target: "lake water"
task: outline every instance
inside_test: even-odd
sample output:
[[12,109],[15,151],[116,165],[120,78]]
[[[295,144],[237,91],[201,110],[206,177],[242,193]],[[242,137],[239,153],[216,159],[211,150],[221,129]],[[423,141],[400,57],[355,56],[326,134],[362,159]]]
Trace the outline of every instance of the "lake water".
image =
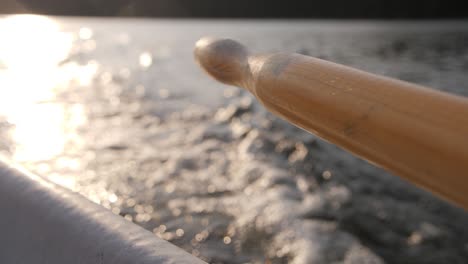
[[0,153],[32,171],[76,192],[211,263],[468,263],[468,214],[333,146],[280,120],[267,112],[245,91],[217,83],[204,74],[194,62],[192,52],[195,41],[203,36],[229,37],[241,41],[257,52],[290,51],[313,56],[462,95],[468,96],[468,21],[424,22],[330,21],[313,20],[287,21],[104,19],[25,16],[0,17]]

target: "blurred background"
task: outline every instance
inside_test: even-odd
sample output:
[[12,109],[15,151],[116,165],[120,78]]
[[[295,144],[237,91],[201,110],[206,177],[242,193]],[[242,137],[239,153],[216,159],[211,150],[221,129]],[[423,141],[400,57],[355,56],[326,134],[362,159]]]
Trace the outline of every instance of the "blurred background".
[[243,42],[257,52],[297,52],[464,96],[468,96],[468,10],[458,1],[419,0],[303,1],[267,1],[161,0],[153,1],[119,0],[110,1],[2,0],[0,6],[0,59],[0,154],[24,166],[33,172],[82,195],[210,263],[468,263],[468,213],[346,152],[271,115],[244,90],[215,82],[202,72],[193,60],[192,50],[197,39],[204,36],[229,37]]
[[235,1],[199,0],[156,0],[152,1],[138,0],[83,0],[77,1],[67,0],[63,1],[57,0],[46,0],[42,1],[28,0],[4,0],[0,12],[6,13],[36,13],[54,15],[92,16],[116,16],[161,17],[187,17],[224,18],[228,17],[247,18],[284,18],[288,17],[301,18],[408,18],[459,18],[466,17],[468,11],[462,7],[462,2],[455,0],[415,0],[411,1],[399,0],[355,0],[351,1],[337,0],[321,1],[313,0],[309,1],[301,0],[286,1],[276,0],[239,0]]

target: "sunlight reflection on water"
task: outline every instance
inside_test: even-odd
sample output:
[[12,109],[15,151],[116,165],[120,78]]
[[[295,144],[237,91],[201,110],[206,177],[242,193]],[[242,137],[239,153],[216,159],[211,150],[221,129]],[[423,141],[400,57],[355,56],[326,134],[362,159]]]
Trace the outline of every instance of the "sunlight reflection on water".
[[8,16],[0,20],[1,39],[0,44],[0,61],[3,68],[0,68],[0,115],[4,116],[8,122],[15,126],[11,136],[15,143],[12,157],[16,162],[48,160],[62,152],[68,139],[73,136],[73,129],[83,124],[86,119],[82,105],[67,107],[56,99],[58,92],[66,87],[68,83],[74,81],[80,84],[88,84],[97,70],[97,64],[79,65],[73,62],[62,64],[70,54],[75,37],[73,34],[61,32],[59,24],[53,20],[44,16],[26,15],[18,15],[16,16]]

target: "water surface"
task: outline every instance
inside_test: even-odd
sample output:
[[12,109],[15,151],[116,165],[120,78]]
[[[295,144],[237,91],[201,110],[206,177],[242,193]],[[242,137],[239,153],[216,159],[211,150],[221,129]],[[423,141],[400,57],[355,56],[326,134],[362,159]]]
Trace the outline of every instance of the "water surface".
[[0,17],[0,152],[34,172],[74,191],[151,231],[155,234],[212,263],[466,263],[468,259],[468,214],[337,148],[280,120],[268,113],[246,92],[214,82],[203,73],[193,61],[192,48],[197,39],[206,35],[235,38],[258,52],[290,51],[310,55],[377,73],[433,87],[460,95],[468,95],[468,23],[463,21],[429,22],[323,21],[317,20],[293,21],[162,20],[66,18],[27,16]]

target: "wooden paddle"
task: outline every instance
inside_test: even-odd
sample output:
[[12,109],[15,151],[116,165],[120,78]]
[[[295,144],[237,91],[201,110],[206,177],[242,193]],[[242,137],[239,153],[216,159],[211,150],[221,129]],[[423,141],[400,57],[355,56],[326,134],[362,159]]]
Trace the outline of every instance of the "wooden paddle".
[[250,91],[270,111],[294,124],[367,160],[390,171],[467,209],[468,205],[468,99],[409,83],[376,75],[341,65],[307,56],[296,54],[278,53],[262,55],[251,55],[244,46],[230,39],[203,38],[196,43],[195,56],[200,65],[214,78],[224,83],[243,87]]

